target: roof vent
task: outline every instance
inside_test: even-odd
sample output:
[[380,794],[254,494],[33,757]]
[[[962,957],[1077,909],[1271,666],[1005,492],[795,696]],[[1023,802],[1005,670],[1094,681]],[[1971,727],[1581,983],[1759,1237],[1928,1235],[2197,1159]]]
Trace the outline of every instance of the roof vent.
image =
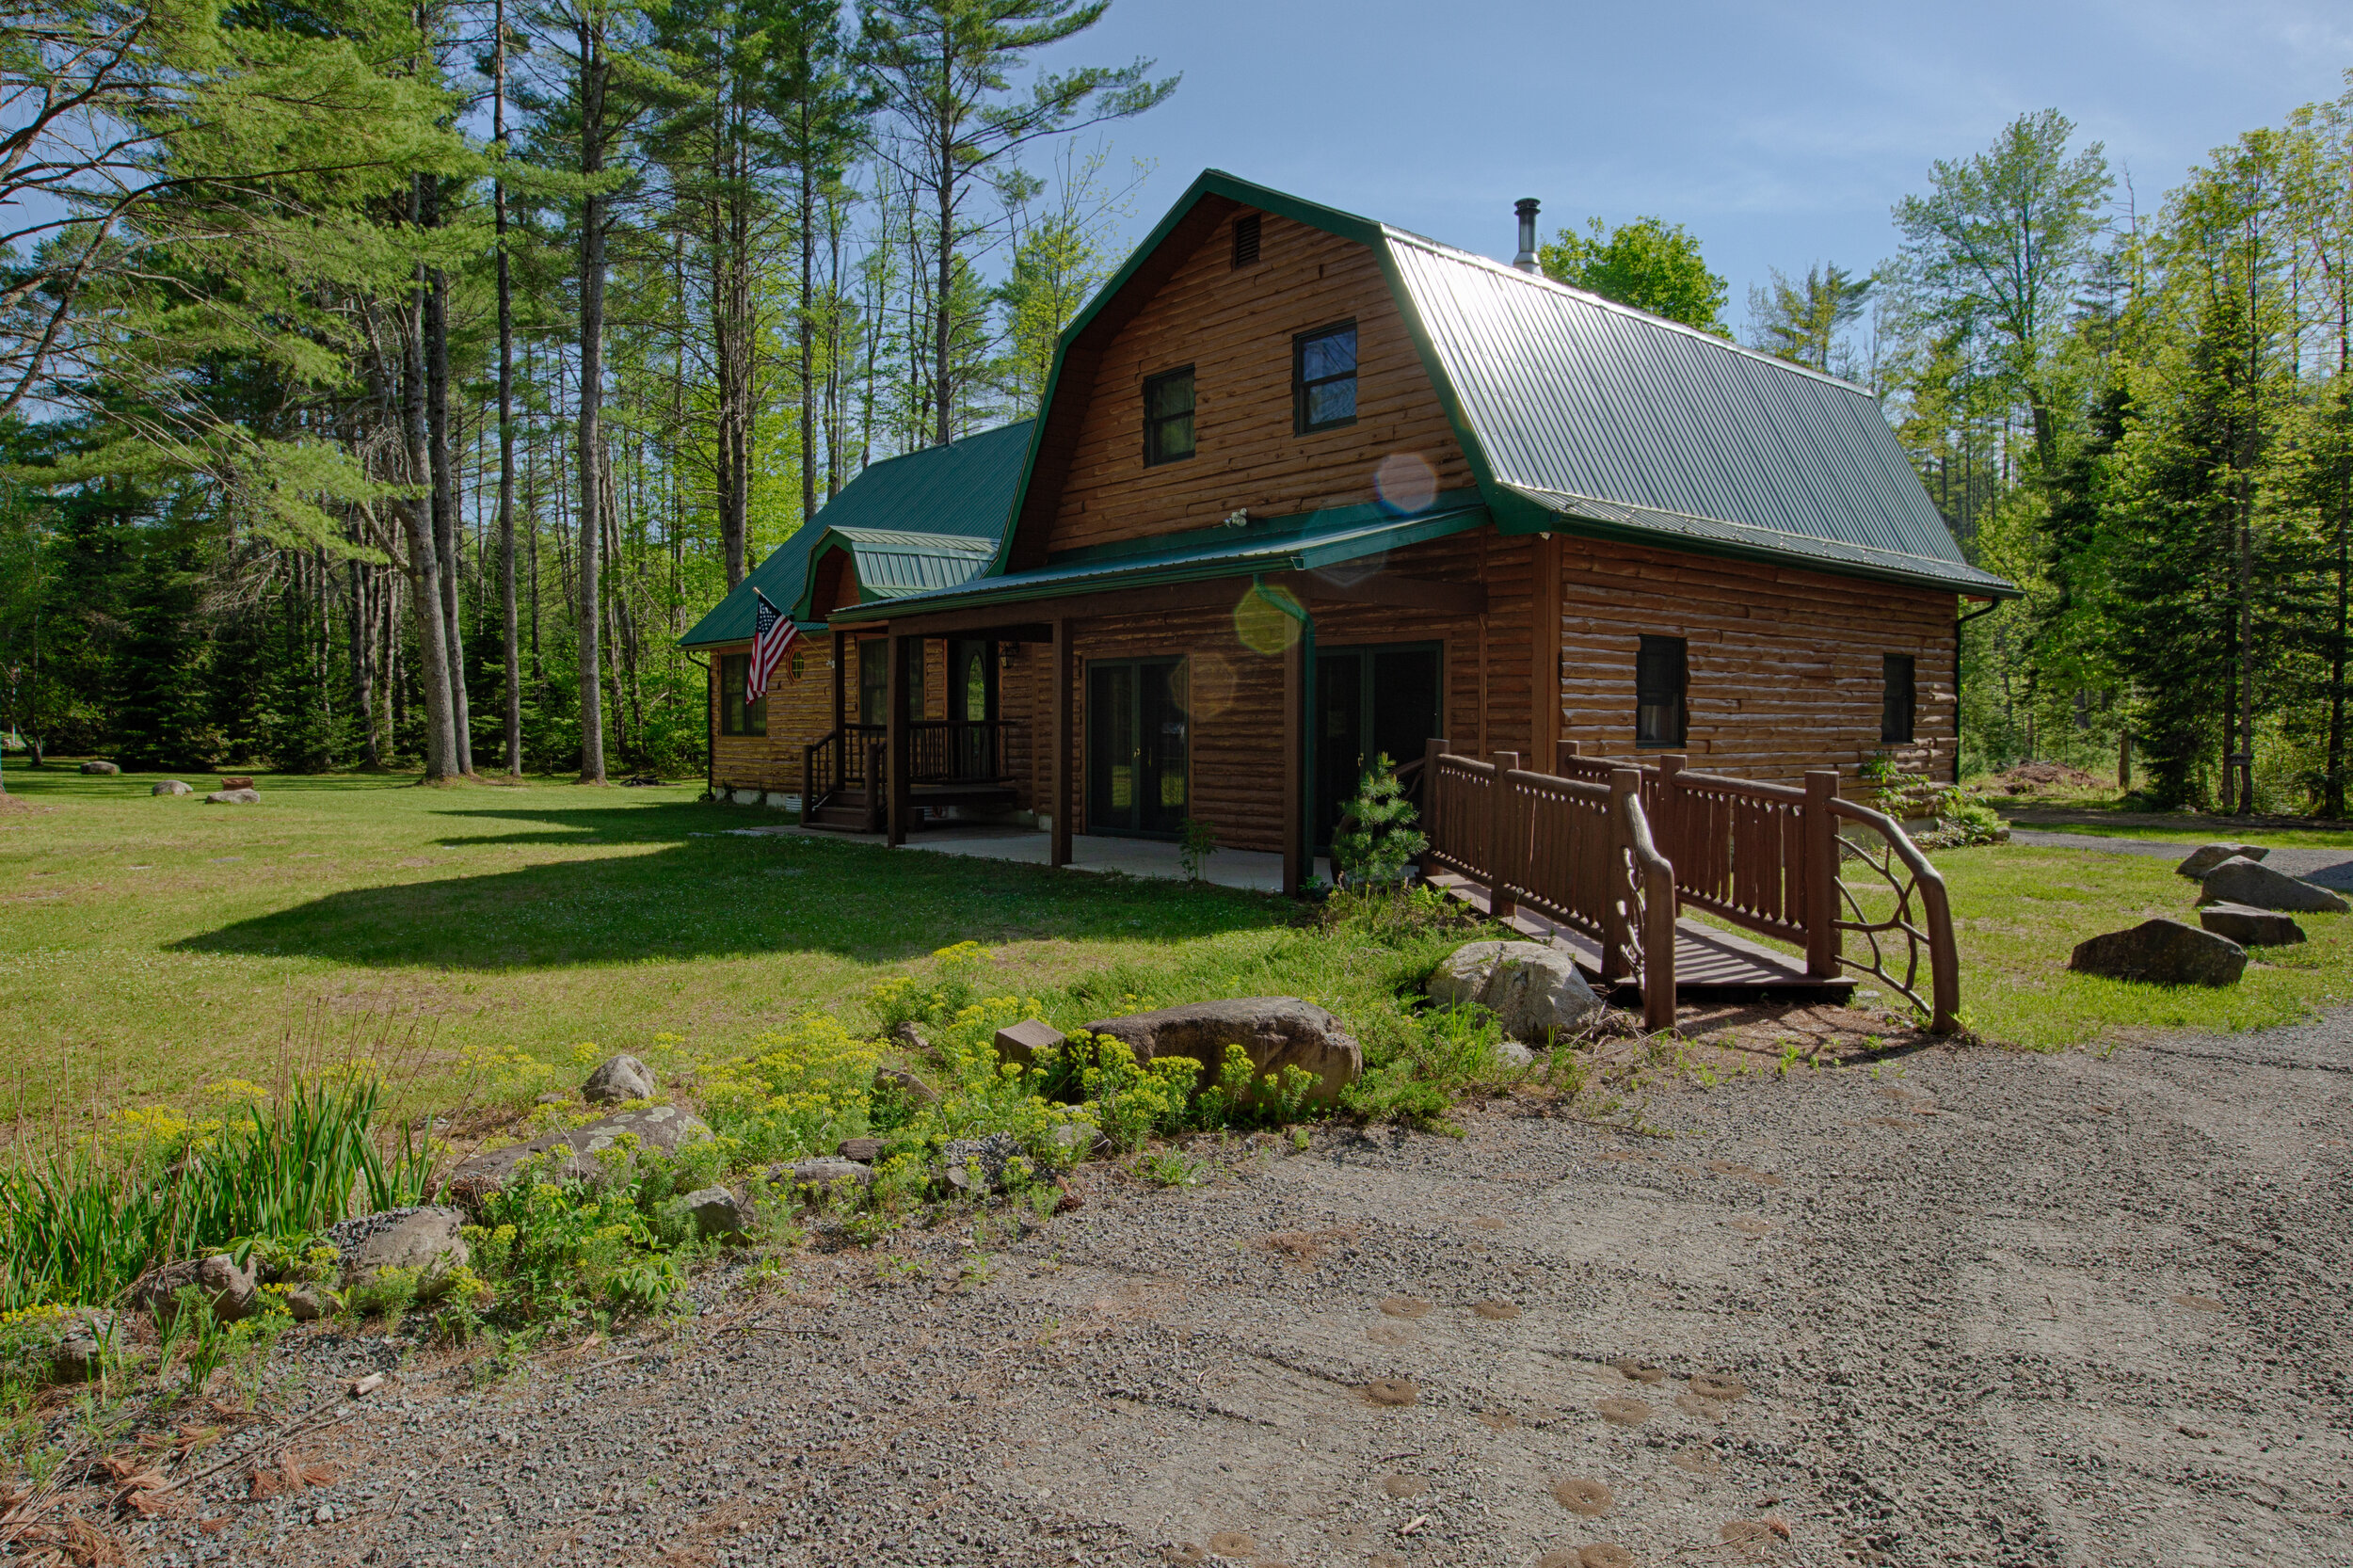
[[1234,224],[1232,267],[1237,270],[1255,265],[1259,259],[1261,225],[1261,216],[1256,212],[1240,216]]
[[1536,219],[1540,206],[1538,200],[1533,198],[1522,198],[1515,203],[1518,235],[1518,250],[1512,264],[1518,269],[1532,274],[1541,271],[1536,248]]

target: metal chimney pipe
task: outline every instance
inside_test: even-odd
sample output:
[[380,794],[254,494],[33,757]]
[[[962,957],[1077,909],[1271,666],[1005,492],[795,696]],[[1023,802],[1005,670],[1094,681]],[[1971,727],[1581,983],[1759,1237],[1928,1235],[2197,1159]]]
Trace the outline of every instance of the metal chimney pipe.
[[1540,269],[1536,245],[1536,220],[1540,206],[1536,198],[1522,198],[1514,206],[1518,221],[1518,251],[1513,260],[1513,265],[1523,272],[1537,273]]

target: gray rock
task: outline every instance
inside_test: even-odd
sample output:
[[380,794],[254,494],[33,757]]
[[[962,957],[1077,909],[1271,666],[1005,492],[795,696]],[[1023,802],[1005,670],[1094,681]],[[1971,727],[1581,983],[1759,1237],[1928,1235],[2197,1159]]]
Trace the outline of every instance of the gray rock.
[[914,1074],[904,1069],[877,1068],[873,1086],[877,1092],[895,1092],[904,1096],[908,1104],[917,1106],[936,1104],[939,1097],[937,1093]]
[[1497,1043],[1493,1053],[1497,1064],[1503,1070],[1513,1072],[1524,1071],[1533,1066],[1536,1054],[1528,1045],[1519,1040],[1508,1036]]
[[1020,1021],[995,1032],[994,1045],[1000,1061],[1027,1068],[1032,1065],[1038,1055],[1059,1049],[1065,1042],[1065,1036],[1041,1020],[1032,1018]]
[[78,769],[81,774],[87,776],[118,776],[120,770],[118,765],[112,761],[93,760],[82,763]]
[[569,1179],[599,1180],[605,1174],[609,1153],[627,1136],[634,1136],[641,1149],[667,1154],[712,1136],[707,1123],[675,1106],[662,1105],[617,1112],[582,1128],[472,1157],[452,1170],[444,1191],[453,1201],[472,1205],[502,1190],[521,1161],[539,1155],[549,1156],[542,1178],[558,1182]]
[[2333,892],[2244,857],[2234,857],[2218,863],[2202,880],[2201,904],[2233,903],[2267,910],[2341,914],[2353,908],[2345,899]]
[[48,1380],[60,1383],[85,1382],[103,1373],[110,1349],[118,1352],[127,1347],[120,1333],[115,1314],[103,1309],[76,1308],[43,1324],[39,1348],[32,1352]]
[[1048,1141],[1059,1148],[1074,1151],[1081,1158],[1095,1146],[1099,1138],[1098,1130],[1091,1125],[1083,1123],[1061,1123],[1053,1127],[1048,1133]]
[[460,1232],[468,1221],[463,1211],[452,1207],[427,1206],[386,1210],[340,1223],[324,1232],[324,1239],[341,1254],[343,1285],[346,1289],[367,1285],[387,1269],[417,1270],[421,1299],[440,1294],[451,1271],[471,1261],[471,1252]]
[[591,1104],[606,1104],[635,1099],[651,1099],[657,1095],[657,1088],[652,1072],[640,1060],[626,1054],[616,1054],[599,1064],[591,1073],[582,1087],[583,1097]]
[[338,1293],[323,1286],[304,1283],[290,1289],[285,1299],[289,1313],[296,1321],[304,1322],[317,1320],[342,1310],[343,1301]]
[[2227,937],[2169,919],[2152,919],[2132,929],[2095,936],[2074,947],[2070,966],[2073,970],[2127,981],[2162,984],[2228,985],[2239,981],[2247,962],[2246,950]]
[[1466,944],[1445,959],[1425,984],[1425,991],[1441,1004],[1457,1006],[1476,1002],[1496,1012],[1508,1037],[1536,1045],[1549,1044],[1560,1033],[1574,1032],[1601,1008],[1601,1002],[1568,953],[1548,944],[1520,941],[1488,940]]
[[1355,1041],[1326,1010],[1295,998],[1249,998],[1193,1004],[1087,1023],[1087,1032],[1122,1039],[1142,1062],[1160,1056],[1188,1057],[1202,1063],[1205,1081],[1214,1080],[1228,1043],[1242,1046],[1259,1077],[1278,1074],[1286,1066],[1298,1065],[1317,1077],[1306,1096],[1309,1103],[1330,1104],[1362,1071],[1362,1050]]
[[871,1186],[873,1176],[871,1164],[848,1158],[818,1157],[778,1168],[772,1179],[782,1178],[796,1192],[805,1188],[829,1190],[840,1180],[853,1180],[862,1187]]
[[1008,1164],[1024,1155],[1020,1144],[1010,1133],[997,1132],[979,1139],[952,1140],[941,1148],[942,1176],[950,1185],[965,1192],[997,1191],[1004,1187]]
[[2268,847],[2225,842],[2214,842],[2201,846],[2176,866],[2178,874],[2194,879],[2201,879],[2210,871],[2227,859],[2240,857],[2259,861],[2268,855]]
[[880,1158],[885,1145],[880,1139],[870,1137],[844,1138],[838,1144],[836,1153],[839,1158],[871,1166]]
[[212,792],[203,798],[207,804],[259,804],[262,796],[250,787]]
[[681,1201],[698,1234],[705,1239],[738,1240],[749,1238],[754,1218],[754,1208],[728,1189],[715,1186],[686,1193]]
[[174,1312],[180,1289],[192,1288],[201,1292],[220,1322],[235,1322],[252,1315],[258,1301],[258,1286],[252,1266],[240,1268],[229,1255],[216,1255],[200,1259],[175,1262],[146,1273],[129,1288],[130,1303],[159,1317]]
[[2307,941],[2306,933],[2290,915],[2255,908],[2243,904],[2225,903],[2204,906],[2201,911],[2201,925],[2205,929],[2246,946],[2288,945]]
[[928,1056],[932,1049],[923,1030],[912,1020],[903,1020],[889,1031],[888,1038],[896,1045],[922,1056]]
[[184,796],[193,792],[192,787],[181,780],[167,780],[154,784],[151,789],[151,796]]

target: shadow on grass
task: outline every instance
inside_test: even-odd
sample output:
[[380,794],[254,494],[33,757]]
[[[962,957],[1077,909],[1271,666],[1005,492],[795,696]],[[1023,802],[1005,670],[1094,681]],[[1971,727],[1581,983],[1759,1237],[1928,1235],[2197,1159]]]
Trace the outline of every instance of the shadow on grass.
[[824,953],[864,962],[901,962],[957,941],[1179,939],[1286,923],[1291,911],[1281,900],[1242,892],[789,836],[743,838],[721,835],[743,816],[695,804],[578,803],[478,808],[472,800],[447,816],[539,824],[536,831],[438,840],[447,845],[655,846],[648,852],[559,860],[515,871],[348,889],[175,942],[175,952],[310,956],[360,965],[495,971],[643,962],[709,961],[795,952]]

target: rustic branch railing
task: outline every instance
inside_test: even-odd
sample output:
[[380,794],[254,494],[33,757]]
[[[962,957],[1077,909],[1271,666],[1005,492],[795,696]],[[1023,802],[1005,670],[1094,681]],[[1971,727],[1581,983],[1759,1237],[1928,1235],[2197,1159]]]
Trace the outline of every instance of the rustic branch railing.
[[[1836,929],[1859,935],[1869,950],[1869,961],[1841,957],[1849,967],[1880,979],[1930,1016],[1933,1033],[1959,1030],[1959,962],[1947,891],[1941,876],[1893,817],[1845,800],[1832,801],[1830,814],[1876,831],[1876,844],[1841,834],[1836,844],[1843,860],[1858,863],[1865,875],[1884,883],[1890,908],[1884,919],[1873,920],[1845,876],[1839,877],[1840,903]],[[1898,936],[1902,940],[1902,977],[1897,978],[1882,937],[1892,946]],[[1925,948],[1930,971],[1930,995],[1925,1000],[1918,989],[1919,970]]]

